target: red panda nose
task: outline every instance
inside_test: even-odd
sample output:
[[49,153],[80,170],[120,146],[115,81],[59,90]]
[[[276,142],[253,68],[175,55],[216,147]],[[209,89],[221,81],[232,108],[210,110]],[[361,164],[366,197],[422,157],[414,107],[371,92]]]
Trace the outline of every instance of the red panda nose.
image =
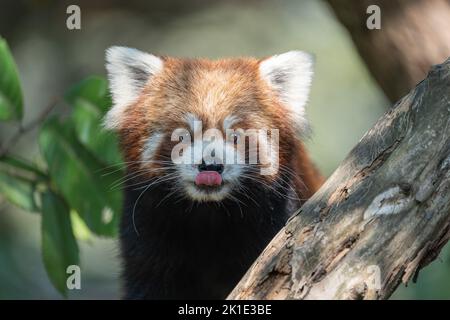
[[224,165],[220,164],[213,164],[205,165],[207,164],[203,161],[202,160],[202,164],[199,165],[198,168],[200,172],[205,171],[214,171],[220,174],[222,173],[224,169]]

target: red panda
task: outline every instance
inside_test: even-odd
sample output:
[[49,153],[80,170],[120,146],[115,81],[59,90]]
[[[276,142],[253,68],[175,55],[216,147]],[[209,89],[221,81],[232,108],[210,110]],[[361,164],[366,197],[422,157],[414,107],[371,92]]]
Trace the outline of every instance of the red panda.
[[[313,60],[309,54],[299,51],[292,51],[262,59],[250,58],[237,58],[217,60],[160,57],[125,47],[112,47],[107,50],[106,59],[113,105],[103,121],[106,127],[118,132],[127,168],[124,187],[125,203],[120,228],[120,240],[123,263],[124,299],[223,299],[230,292],[271,239],[283,226],[291,214],[320,187],[322,178],[311,162],[302,141],[308,135],[308,123],[304,115],[313,73]],[[223,135],[222,144],[217,137],[206,141],[204,136],[208,129]],[[252,147],[248,132],[256,132],[257,143]],[[206,146],[215,146],[210,156],[204,152]],[[267,140],[262,137],[263,129],[268,129]],[[256,161],[248,161],[256,151]],[[226,153],[226,161],[216,155]],[[262,170],[268,166],[273,168],[264,174]],[[277,136],[277,143],[267,142]]]

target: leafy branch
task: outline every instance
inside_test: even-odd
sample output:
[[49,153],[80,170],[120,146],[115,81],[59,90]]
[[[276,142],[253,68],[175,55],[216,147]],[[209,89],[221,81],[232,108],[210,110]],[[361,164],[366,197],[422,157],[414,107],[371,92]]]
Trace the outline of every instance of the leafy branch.
[[[111,190],[111,186],[123,176],[122,161],[115,134],[101,130],[101,121],[111,102],[106,80],[100,77],[90,77],[73,86],[67,90],[63,98],[54,98],[49,104],[37,117],[27,124],[22,124],[23,112],[23,96],[16,65],[5,40],[0,38],[0,121],[19,121],[18,129],[0,149],[0,197],[23,210],[41,213],[41,245],[43,261],[50,280],[58,291],[65,296],[67,295],[67,266],[79,264],[79,256],[78,241],[83,239],[82,234],[91,233],[108,237],[115,236],[117,232],[117,224],[122,204],[122,195],[120,190]],[[11,150],[24,135],[37,128],[39,129],[38,142],[40,151],[36,163],[11,154]],[[48,116],[62,100],[70,106],[70,113],[68,117]],[[112,167],[111,172],[105,171]]]
[[19,127],[15,134],[0,148],[0,159],[4,156],[10,151],[13,146],[15,146],[22,136],[26,134],[36,128],[45,121],[50,113],[55,107],[59,101],[59,98],[54,98],[47,107],[43,109],[41,113],[34,119],[25,125],[20,122]]

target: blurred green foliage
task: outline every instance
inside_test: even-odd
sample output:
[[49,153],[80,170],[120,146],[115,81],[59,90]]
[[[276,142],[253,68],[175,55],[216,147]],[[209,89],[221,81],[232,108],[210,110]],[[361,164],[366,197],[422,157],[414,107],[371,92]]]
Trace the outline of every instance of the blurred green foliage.
[[3,70],[0,74],[0,120],[4,120],[21,119],[23,115],[23,101],[21,88],[18,76],[17,68],[10,52],[8,45],[5,40],[0,38],[0,70]]
[[[101,122],[104,114],[111,104],[106,80],[99,77],[90,77],[69,89],[63,98],[70,107],[70,114],[65,117],[48,116],[39,129],[39,144],[43,165],[19,158],[3,150],[0,159],[0,193],[13,204],[28,211],[41,213],[41,247],[44,264],[51,281],[61,294],[66,295],[67,266],[79,264],[79,253],[76,235],[82,237],[82,230],[74,230],[74,225],[81,229],[86,225],[93,234],[111,237],[117,235],[117,224],[122,204],[122,195],[120,190],[110,188],[123,174],[122,162],[116,136],[112,133],[101,130]],[[0,79],[0,121],[21,120],[23,107],[21,88],[14,61],[5,40],[0,39],[0,65],[2,72]],[[106,173],[105,168],[114,168]]]
[[[315,133],[306,143],[312,158],[325,176],[331,174],[365,132],[390,105],[371,77],[357,53],[347,32],[336,20],[326,4],[319,0],[182,1],[178,0],[158,1],[105,2],[79,1],[82,8],[82,30],[72,31],[65,28],[64,14],[67,4],[63,1],[2,1],[0,5],[0,34],[8,40],[20,72],[24,98],[22,122],[29,123],[56,94],[65,97],[53,112],[62,115],[53,120],[60,124],[72,123],[78,143],[107,168],[95,173],[97,180],[119,168],[117,148],[108,146],[116,143],[115,135],[100,131],[101,115],[109,104],[105,80],[101,78],[88,78],[87,82],[97,79],[97,84],[84,85],[85,80],[62,94],[69,87],[87,74],[104,74],[104,49],[112,45],[126,45],[156,54],[180,56],[218,57],[248,55],[261,57],[296,49],[312,52],[317,56],[312,92],[307,112]],[[0,163],[0,299],[47,299],[60,297],[46,277],[41,251],[43,239],[40,230],[42,218],[41,214],[28,214],[24,211],[41,212],[42,194],[51,181],[49,165],[38,147],[38,132],[33,131],[13,146],[14,156],[3,156]],[[96,236],[81,216],[88,217],[92,214],[69,208],[71,227],[78,245],[82,272],[82,289],[68,292],[70,299],[119,298],[119,264],[116,237]],[[393,298],[450,298],[450,245],[447,245],[438,259],[421,271],[417,284],[411,284],[396,291]],[[18,125],[18,117],[0,123],[0,139],[3,144]],[[119,218],[110,215],[111,211],[104,209],[106,220]],[[0,83],[7,69],[0,63]],[[54,185],[57,194],[67,202],[61,191]]]

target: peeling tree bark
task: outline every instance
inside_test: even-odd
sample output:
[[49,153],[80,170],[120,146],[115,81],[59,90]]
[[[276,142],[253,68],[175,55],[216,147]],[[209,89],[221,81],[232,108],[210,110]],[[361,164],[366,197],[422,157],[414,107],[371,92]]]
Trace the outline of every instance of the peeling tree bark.
[[[326,0],[333,10],[339,20],[348,30],[358,51],[377,82],[392,102],[396,101],[412,89],[416,83],[425,77],[427,72],[432,65],[444,61],[450,54],[450,0]],[[369,30],[366,25],[366,21],[370,15],[365,12],[370,5],[378,5],[381,11],[381,30]]]
[[417,276],[420,269],[435,259],[450,237],[450,58],[444,64],[434,66],[425,80],[387,112],[360,141],[334,173],[319,190],[288,222],[267,247],[228,298],[233,299],[387,299],[401,282],[406,283]]

